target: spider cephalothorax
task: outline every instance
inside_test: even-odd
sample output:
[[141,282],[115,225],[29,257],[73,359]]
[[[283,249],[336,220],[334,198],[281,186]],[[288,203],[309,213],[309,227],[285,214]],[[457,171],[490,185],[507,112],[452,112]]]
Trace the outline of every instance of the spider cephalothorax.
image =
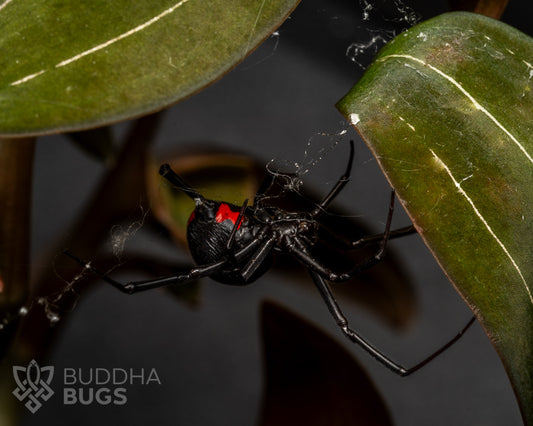
[[[366,237],[357,241],[339,241],[339,245],[346,250],[355,249],[369,242],[380,244],[373,256],[345,271],[337,272],[332,270],[312,255],[310,248],[317,242],[321,216],[349,181],[354,152],[353,142],[351,142],[349,160],[345,172],[326,196],[315,207],[311,212],[288,212],[275,206],[265,205],[263,198],[273,183],[273,176],[268,174],[249,207],[247,199],[241,207],[225,202],[209,200],[183,181],[166,163],[160,167],[160,174],[175,187],[185,193],[195,201],[196,206],[189,219],[187,230],[188,245],[192,256],[198,266],[173,276],[123,284],[98,271],[89,264],[78,259],[71,253],[65,252],[85,267],[100,275],[104,280],[123,292],[130,294],[167,285],[184,283],[203,277],[210,277],[222,283],[241,285],[253,282],[269,269],[275,253],[286,253],[306,267],[329,310],[345,336],[359,345],[376,359],[394,372],[402,376],[408,375],[422,367],[454,343],[472,323],[473,319],[455,337],[433,354],[413,367],[406,369],[390,359],[367,342],[348,326],[347,320],[333,296],[328,281],[346,281],[359,272],[379,262],[383,256],[388,239],[414,232],[412,225],[395,231],[390,231],[395,197],[392,191],[390,205],[384,234]],[[334,239],[339,237],[329,236]]]

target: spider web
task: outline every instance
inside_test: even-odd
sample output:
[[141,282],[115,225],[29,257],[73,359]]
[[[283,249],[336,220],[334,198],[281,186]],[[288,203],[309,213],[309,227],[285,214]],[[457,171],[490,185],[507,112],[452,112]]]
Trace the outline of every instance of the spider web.
[[333,133],[319,132],[309,138],[305,146],[301,160],[295,160],[274,158],[269,161],[266,166],[266,171],[276,179],[281,182],[283,190],[282,195],[288,192],[294,192],[299,193],[305,181],[305,176],[307,175],[338,146],[348,132],[346,128]]
[[[5,315],[0,321],[0,331],[7,328],[10,324],[18,318],[24,317],[33,309],[42,309],[51,326],[57,324],[62,318],[62,313],[60,306],[65,306],[65,299],[69,298],[67,305],[70,307],[69,312],[75,309],[79,296],[75,286],[82,280],[95,274],[89,270],[90,261],[85,268],[80,267],[80,271],[71,279],[65,279],[56,269],[54,263],[54,275],[65,284],[60,290],[45,296],[39,296],[32,299],[27,302],[16,311]],[[116,260],[115,266],[105,272],[107,274],[120,267],[123,261],[122,258],[127,242],[133,238],[144,225],[146,217],[150,213],[140,206],[141,218],[133,221],[127,225],[119,224],[112,226],[109,232],[109,237],[104,245]],[[56,261],[59,256],[66,256],[62,252],[56,255]]]
[[346,56],[355,64],[362,69],[366,69],[368,62],[372,59],[382,46],[392,39],[399,33],[411,27],[419,22],[422,17],[415,10],[401,0],[377,0],[373,1],[365,0],[359,0],[362,12],[362,20],[370,24],[364,28],[368,35],[367,39],[353,42],[346,48]]

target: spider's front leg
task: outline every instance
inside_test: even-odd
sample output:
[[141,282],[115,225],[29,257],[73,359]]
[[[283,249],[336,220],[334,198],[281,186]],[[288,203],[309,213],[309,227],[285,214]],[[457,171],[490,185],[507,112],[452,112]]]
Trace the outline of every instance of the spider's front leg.
[[126,283],[122,283],[114,279],[91,265],[91,263],[83,261],[67,250],[62,252],[68,256],[89,271],[97,275],[103,280],[122,292],[128,294],[133,294],[138,292],[152,289],[168,285],[177,284],[184,284],[190,281],[203,277],[208,276],[221,270],[226,265],[227,261],[225,260],[215,263],[198,267],[194,267],[187,271],[174,275],[148,280],[135,281]]
[[[92,266],[89,262],[84,261],[76,256],[67,249],[62,252],[78,263],[84,268],[100,277],[103,280],[117,289],[124,293],[133,294],[138,292],[175,284],[184,284],[190,281],[215,274],[221,271],[227,266],[230,261],[226,258],[212,264],[194,267],[187,271],[174,275],[148,280],[134,281],[126,283],[122,283],[112,278],[105,273]],[[260,250],[261,240],[253,240],[247,245],[235,253],[231,262],[235,261],[239,261],[247,257],[252,253]]]

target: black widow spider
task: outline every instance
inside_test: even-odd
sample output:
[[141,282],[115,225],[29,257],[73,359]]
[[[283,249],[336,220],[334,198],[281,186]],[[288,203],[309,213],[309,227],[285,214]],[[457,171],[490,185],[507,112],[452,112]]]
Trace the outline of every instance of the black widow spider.
[[245,201],[241,207],[232,204],[207,199],[187,184],[165,163],[160,168],[159,174],[195,201],[196,207],[188,221],[187,236],[190,252],[197,266],[188,271],[172,276],[123,284],[113,279],[67,251],[64,253],[122,292],[131,294],[168,285],[183,283],[207,276],[221,283],[237,285],[246,285],[256,280],[270,268],[274,253],[279,252],[291,255],[306,267],[334,319],[346,337],[360,346],[378,361],[400,376],[406,376],[418,370],[436,357],[457,341],[472,324],[475,318],[471,319],[461,331],[435,352],[411,368],[405,368],[386,356],[349,327],[347,320],[335,299],[327,281],[338,282],[347,281],[356,274],[380,261],[383,257],[388,239],[416,232],[412,226],[391,231],[395,194],[392,190],[387,220],[384,233],[363,238],[354,242],[342,242],[345,249],[354,249],[373,242],[381,242],[375,254],[350,270],[340,273],[333,271],[312,256],[309,249],[317,242],[320,225],[319,218],[349,181],[354,154],[354,146],[352,140],[347,168],[331,190],[311,212],[289,212],[273,206],[263,205],[263,196],[271,188],[274,178],[269,173],[256,193],[252,207]]

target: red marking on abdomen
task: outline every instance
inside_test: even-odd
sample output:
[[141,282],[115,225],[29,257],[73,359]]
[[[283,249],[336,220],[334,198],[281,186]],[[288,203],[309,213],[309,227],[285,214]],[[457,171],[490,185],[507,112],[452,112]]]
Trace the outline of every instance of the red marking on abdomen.
[[[215,219],[217,223],[220,223],[226,220],[230,220],[234,225],[238,219],[239,216],[239,212],[232,211],[229,205],[222,202],[217,212]],[[239,224],[237,229],[239,229],[241,225],[242,221]]]

